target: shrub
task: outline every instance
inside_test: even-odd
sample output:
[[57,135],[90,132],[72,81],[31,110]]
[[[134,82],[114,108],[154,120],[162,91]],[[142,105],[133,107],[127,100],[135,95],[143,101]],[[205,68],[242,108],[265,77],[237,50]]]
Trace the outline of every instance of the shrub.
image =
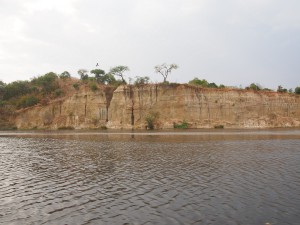
[[145,118],[145,120],[147,124],[147,128],[151,130],[155,129],[154,128],[154,125],[159,115],[158,112],[150,112]]
[[65,93],[60,89],[56,89],[54,92],[55,96],[58,97],[63,95]]
[[200,78],[195,77],[194,79],[189,81],[188,83],[192,85],[196,85],[204,87],[207,87],[209,83],[204,79],[202,80],[198,79]]
[[296,87],[295,90],[295,94],[300,94],[300,87]]
[[218,88],[218,86],[213,82],[214,83],[209,83],[207,87],[212,88]]
[[80,84],[77,83],[73,84],[74,89],[79,90],[79,85]]
[[95,82],[91,82],[89,85],[91,90],[94,91],[96,91],[98,88],[97,84]]
[[186,121],[182,121],[184,122],[178,124],[174,123],[174,128],[179,129],[187,129],[188,127],[188,123]]
[[8,100],[12,98],[17,97],[31,93],[31,91],[30,87],[29,82],[25,81],[15,81],[5,86],[2,91],[4,92],[3,95],[3,100]]
[[141,77],[137,76],[135,81],[134,84],[134,85],[138,85],[136,86],[141,85],[148,84],[150,79],[148,76]]
[[57,78],[58,78],[57,74],[52,72],[50,72],[42,76],[35,78],[31,81],[31,83],[38,86],[42,88],[43,93],[47,94],[50,93],[59,87],[57,82]]
[[219,129],[223,129],[224,127],[224,125],[215,125],[214,128]]
[[289,91],[285,88],[283,88],[280,84],[277,89],[277,92],[282,93],[286,93]]
[[59,127],[58,130],[74,130],[74,127],[68,126],[62,126],[64,127]]
[[218,88],[218,84],[217,86],[213,81],[213,83],[209,83],[208,81],[204,79],[200,80],[199,78],[195,77],[194,79],[189,81],[188,83],[192,85],[195,85],[203,87],[214,88]]
[[2,107],[6,105],[6,102],[5,101],[1,101],[0,99],[0,107]]
[[39,104],[39,99],[38,99],[34,96],[23,96],[25,97],[21,97],[19,101],[17,103],[17,107],[20,108],[24,108],[36,105],[38,102]]
[[63,73],[59,75],[60,78],[64,80],[70,78],[71,76],[69,72],[68,71],[64,71]]
[[262,90],[267,91],[272,91],[272,90],[268,88],[265,88]]
[[249,87],[246,87],[246,89],[250,89],[258,91],[263,89],[262,88],[260,84],[251,83]]

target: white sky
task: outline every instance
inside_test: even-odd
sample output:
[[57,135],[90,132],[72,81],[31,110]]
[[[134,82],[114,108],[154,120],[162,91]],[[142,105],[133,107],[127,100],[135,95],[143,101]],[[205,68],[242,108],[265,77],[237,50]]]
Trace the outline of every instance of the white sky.
[[258,83],[265,87],[276,89],[279,84],[289,89],[300,85],[300,0],[295,0],[0,0],[0,80],[7,83],[17,80],[27,80],[51,71],[61,73],[66,70],[76,77],[78,69],[93,70],[98,62],[101,68],[107,71],[113,66],[122,65],[128,66],[130,70],[126,77],[149,76],[153,82],[161,82],[163,78],[154,72],[154,66],[165,62],[179,64],[179,69],[170,74],[169,81],[184,83],[196,77],[220,84],[232,86],[246,86],[253,82]]

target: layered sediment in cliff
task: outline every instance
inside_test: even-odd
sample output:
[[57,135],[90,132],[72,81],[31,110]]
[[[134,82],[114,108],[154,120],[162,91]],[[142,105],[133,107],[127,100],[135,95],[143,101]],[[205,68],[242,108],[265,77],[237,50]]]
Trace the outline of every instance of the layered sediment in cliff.
[[155,121],[155,128],[173,128],[175,124],[186,122],[190,128],[212,128],[218,126],[223,126],[226,128],[257,128],[280,127],[296,127],[300,126],[300,96],[286,93],[241,90],[237,89],[205,89],[183,84],[169,85],[156,85],[133,86],[119,86],[116,90],[106,87],[101,88],[96,91],[86,90],[81,90],[74,94],[63,99],[57,100],[45,106],[37,106],[18,112],[17,116],[13,119],[16,126],[20,129],[30,129],[34,128],[43,129],[76,128],[74,129],[87,129],[104,127],[118,129],[140,128],[143,129],[147,126],[145,119],[149,114],[154,113],[158,115]]

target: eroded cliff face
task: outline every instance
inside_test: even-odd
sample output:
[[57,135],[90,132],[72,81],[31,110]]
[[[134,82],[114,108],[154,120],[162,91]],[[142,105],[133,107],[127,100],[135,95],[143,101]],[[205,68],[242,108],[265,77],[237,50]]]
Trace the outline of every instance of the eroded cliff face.
[[42,105],[33,107],[20,111],[14,119],[14,121],[18,129],[63,129],[67,128],[84,129],[90,129],[105,126],[108,120],[107,113],[114,89],[110,87],[103,87],[102,89],[92,92],[94,91],[84,89],[62,99],[54,101],[46,105],[42,106]]
[[204,89],[182,84],[180,85],[148,85],[136,87],[137,86],[119,86],[116,90],[103,88],[94,92],[84,90],[65,98],[51,103],[45,106],[38,106],[28,109],[19,112],[14,120],[16,125],[19,129],[30,129],[34,128],[47,129],[55,129],[72,127],[76,129],[85,129],[98,128],[102,126],[117,129],[146,128],[145,117],[151,113],[156,113],[158,116],[155,122],[155,128],[174,128],[174,123],[179,124],[183,122],[187,122],[191,128],[212,128],[216,126],[222,125],[226,128],[257,128],[280,127],[300,127],[300,96],[285,93],[245,91],[246,90],[212,89]]

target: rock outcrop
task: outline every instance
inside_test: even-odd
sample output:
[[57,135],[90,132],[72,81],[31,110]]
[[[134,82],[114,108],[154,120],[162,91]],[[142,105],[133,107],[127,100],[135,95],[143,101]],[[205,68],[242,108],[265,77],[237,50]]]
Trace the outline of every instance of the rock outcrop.
[[90,129],[104,127],[118,129],[145,129],[146,125],[145,118],[150,114],[155,112],[158,116],[155,121],[155,128],[173,128],[174,124],[187,123],[190,128],[211,128],[215,127],[236,128],[259,128],[282,127],[300,127],[300,96],[292,94],[272,92],[231,89],[205,89],[183,84],[161,85],[152,85],[134,86],[126,85],[120,86],[115,90],[108,87],[103,87],[95,91],[87,90],[81,90],[76,93],[62,99],[54,101],[46,105],[41,105],[29,108],[18,112],[13,121],[19,129],[61,129],[65,128],[86,129]]

